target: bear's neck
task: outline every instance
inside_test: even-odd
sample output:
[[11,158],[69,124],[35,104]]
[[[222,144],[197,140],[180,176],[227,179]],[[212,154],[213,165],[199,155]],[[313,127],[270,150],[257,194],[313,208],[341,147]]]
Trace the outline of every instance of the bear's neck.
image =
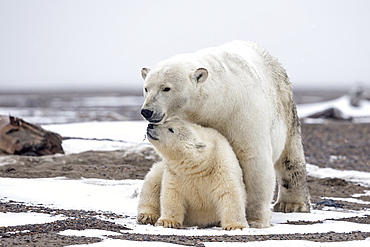
[[[226,125],[228,121],[230,121],[231,117],[217,117],[217,114],[220,114],[220,112],[214,112],[208,111],[203,113],[202,111],[197,112],[193,110],[201,108],[201,106],[199,106],[185,112],[184,119],[185,120],[189,122],[195,123],[202,126],[203,127],[213,128],[221,132],[220,130]],[[224,121],[227,120],[226,122]]]

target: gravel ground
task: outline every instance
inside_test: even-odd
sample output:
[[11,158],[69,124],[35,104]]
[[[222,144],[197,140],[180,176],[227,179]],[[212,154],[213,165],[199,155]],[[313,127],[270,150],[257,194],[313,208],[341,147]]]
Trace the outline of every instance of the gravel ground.
[[[142,179],[145,175],[153,162],[158,158],[150,147],[146,147],[141,154],[125,151],[101,152],[87,152],[79,154],[36,157],[12,156],[0,156],[0,162],[9,164],[0,167],[0,177],[34,178],[63,176],[75,179],[79,177],[113,179]],[[19,202],[10,201],[5,203],[0,203],[0,212],[38,212],[69,216],[70,218],[49,223],[17,226],[0,228],[0,246],[60,246],[100,242],[101,238],[93,238],[59,235],[58,232],[68,229],[80,230],[85,229],[99,229],[117,232],[127,228],[110,221],[119,218],[128,216],[108,213],[78,210],[58,210],[40,206],[27,206]],[[302,132],[307,162],[322,167],[330,167],[342,170],[350,169],[370,172],[370,124],[353,124],[349,122],[331,122],[324,124],[302,124]],[[225,236],[171,236],[134,234],[126,233],[120,236],[111,236],[109,237],[139,241],[157,241],[175,243],[193,246],[203,246],[202,242],[236,242],[260,241],[269,240],[307,240],[320,242],[362,240],[370,236],[370,232],[339,233],[330,232],[317,234],[293,234]],[[322,202],[322,197],[340,197],[345,198],[357,193],[363,193],[367,188],[339,179],[334,178],[318,179],[309,177],[308,181],[313,207],[319,209],[324,206],[316,203]],[[345,209],[360,210],[369,206],[341,201],[335,201]],[[370,216],[361,218],[338,219],[365,224],[370,224]],[[312,224],[312,222],[299,221],[291,222],[285,224]],[[363,197],[358,199],[370,201],[370,197]]]
[[370,172],[370,124],[353,124],[343,121],[332,121],[325,124],[302,124],[302,130],[303,142],[305,150],[306,158],[307,163],[315,164],[321,167],[330,167],[341,170],[356,170]]

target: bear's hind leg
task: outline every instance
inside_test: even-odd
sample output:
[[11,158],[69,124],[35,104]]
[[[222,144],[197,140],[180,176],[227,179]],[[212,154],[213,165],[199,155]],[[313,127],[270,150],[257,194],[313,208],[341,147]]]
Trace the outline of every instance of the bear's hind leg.
[[275,168],[279,185],[278,197],[273,209],[276,212],[282,212],[286,213],[295,212],[310,212],[310,200],[307,185],[307,177],[306,166],[300,133],[295,135],[291,136],[286,145],[283,154],[275,164]]

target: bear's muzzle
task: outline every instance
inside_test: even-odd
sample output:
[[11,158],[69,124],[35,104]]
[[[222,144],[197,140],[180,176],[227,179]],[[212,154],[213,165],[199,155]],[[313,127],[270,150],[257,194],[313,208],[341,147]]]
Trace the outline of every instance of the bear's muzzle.
[[155,129],[155,125],[153,124],[148,124],[147,129],[147,135],[150,139],[155,140],[159,140],[159,139],[156,134]]
[[141,115],[148,121],[152,123],[157,123],[161,122],[164,118],[164,114],[147,109],[142,109],[141,111]]

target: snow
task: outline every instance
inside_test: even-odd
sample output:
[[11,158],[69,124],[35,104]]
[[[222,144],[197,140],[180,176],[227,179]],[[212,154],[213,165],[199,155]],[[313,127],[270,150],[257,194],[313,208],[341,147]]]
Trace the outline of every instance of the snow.
[[362,100],[359,107],[354,107],[350,105],[350,98],[347,94],[341,97],[330,101],[299,105],[297,106],[298,114],[300,118],[304,118],[316,113],[332,108],[340,110],[344,117],[349,118],[347,117],[352,117],[359,122],[370,122],[370,101]]
[[362,247],[362,246],[367,247],[370,245],[370,238],[363,241],[338,242],[315,242],[300,240],[276,240],[260,241],[244,243],[236,243],[226,242],[218,243],[220,242],[210,243],[204,243],[206,247],[230,247],[228,246],[237,247],[273,247],[277,246],[284,247],[298,246],[303,247],[345,247],[357,246]]
[[128,247],[170,247],[183,246],[185,245],[180,245],[168,243],[158,242],[152,242],[144,241],[146,242],[132,241],[125,240],[111,239],[106,239],[101,242],[92,244],[82,245],[71,245],[68,247],[80,247],[84,246],[95,247],[123,247],[121,246]]
[[136,208],[138,197],[143,181],[141,180],[115,180],[89,179],[71,180],[63,178],[42,178],[36,179],[14,178],[0,178],[0,189],[1,187],[0,197],[32,204],[41,204],[53,208],[82,210],[109,211],[122,214],[134,215]]
[[53,221],[65,219],[64,217],[60,216],[52,216],[48,214],[38,213],[24,213],[0,212],[0,227],[4,227],[21,225],[32,224],[39,224],[53,222]]
[[[59,209],[78,209],[110,212],[130,216],[126,218],[113,219],[103,218],[124,225],[134,230],[121,231],[132,233],[169,235],[257,235],[306,233],[345,232],[359,231],[370,232],[370,225],[341,221],[335,221],[331,219],[370,215],[369,210],[355,211],[327,207],[321,210],[314,210],[310,213],[293,213],[289,214],[277,213],[272,213],[272,227],[265,229],[248,229],[233,231],[224,231],[219,227],[204,229],[199,229],[195,227],[183,229],[168,229],[146,225],[137,225],[136,220],[136,209],[138,202],[138,197],[143,181],[139,180],[120,180],[86,179],[72,180],[59,177],[34,179],[16,178],[0,178],[0,198],[2,202],[13,201]],[[45,129],[58,133],[65,137],[83,138],[86,140],[78,139],[71,139],[63,141],[63,148],[67,154],[76,153],[91,150],[126,150],[139,151],[143,147],[150,145],[144,138],[147,123],[143,121],[132,121],[130,122],[92,122],[65,124],[43,125]],[[348,97],[344,97],[328,102],[303,105],[297,106],[300,117],[308,116],[313,113],[333,107],[339,107],[346,116],[370,118],[370,102],[363,102],[360,108],[354,108],[348,105]],[[109,235],[116,235],[120,233],[91,229],[82,231],[68,230],[58,233],[63,235],[92,236],[102,238],[102,242],[98,243],[77,246],[133,246],[137,247],[144,246],[154,247],[161,246],[181,246],[179,245],[156,242],[137,242],[109,238]],[[207,247],[230,246],[359,246],[370,246],[370,239],[362,241],[333,243],[319,243],[307,241],[270,241],[243,243],[203,243]],[[321,168],[317,166],[307,164],[307,170],[309,175],[317,178],[334,177],[357,183],[370,188],[370,173],[347,170],[343,171],[330,168]],[[0,213],[0,227],[7,226],[44,223],[63,219],[67,216],[34,213]],[[323,223],[317,223],[309,225],[296,225],[282,224],[288,221],[300,221],[323,221]],[[357,194],[345,200],[357,203],[364,203],[357,198],[362,195]],[[342,158],[333,156],[333,160]],[[338,200],[343,198],[330,198]]]
[[147,122],[143,121],[127,121],[123,122],[90,122],[76,123],[66,124],[44,125],[42,127],[50,131],[56,132],[65,137],[74,137],[87,138],[106,139],[137,143],[142,143],[144,139],[146,131]]
[[334,177],[343,179],[348,181],[357,183],[367,187],[370,187],[370,173],[363,172],[350,170],[338,170],[330,168],[319,168],[319,167],[315,165],[307,164],[307,174],[313,177],[322,178]]
[[[62,146],[66,154],[78,153],[86,151],[109,151],[126,149],[124,150],[132,149],[137,150],[137,149],[149,144],[145,137],[147,122],[143,121],[128,121],[124,122],[90,122],[66,124],[44,125],[42,127],[50,131],[56,132],[64,137],[85,138],[85,140],[71,139],[63,141]],[[101,140],[94,140],[99,139]]]
[[[236,247],[277,247],[275,246],[286,247],[298,246],[303,247],[347,247],[355,246],[362,247],[368,247],[370,243],[370,239],[363,241],[337,242],[324,242],[326,243],[318,242],[314,242],[299,240],[276,240],[260,241],[243,243],[227,242],[206,242],[203,244],[207,247],[230,247],[228,246]],[[158,242],[136,242],[125,240],[120,240],[106,239],[101,242],[87,245],[73,245],[73,247],[83,246],[96,247],[107,247],[105,246],[114,247],[119,247],[123,246],[128,247],[162,247],[160,246],[169,247],[183,246],[185,245],[180,245]]]

